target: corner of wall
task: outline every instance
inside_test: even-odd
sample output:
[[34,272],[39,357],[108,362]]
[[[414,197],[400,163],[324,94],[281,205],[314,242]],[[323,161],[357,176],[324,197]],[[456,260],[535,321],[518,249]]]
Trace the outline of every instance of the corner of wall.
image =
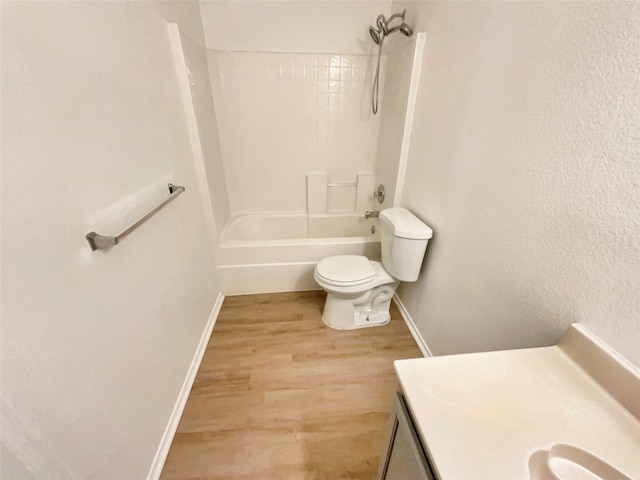
[[396,292],[394,295],[393,299],[397,306],[399,311],[415,341],[422,353],[424,357],[431,357],[433,356],[426,342],[412,317]]

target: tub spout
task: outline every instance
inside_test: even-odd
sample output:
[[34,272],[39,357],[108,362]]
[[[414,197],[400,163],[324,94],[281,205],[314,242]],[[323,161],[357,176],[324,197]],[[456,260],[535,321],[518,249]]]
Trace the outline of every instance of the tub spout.
[[374,217],[379,217],[380,212],[378,211],[367,211],[364,213],[364,217],[367,219]]

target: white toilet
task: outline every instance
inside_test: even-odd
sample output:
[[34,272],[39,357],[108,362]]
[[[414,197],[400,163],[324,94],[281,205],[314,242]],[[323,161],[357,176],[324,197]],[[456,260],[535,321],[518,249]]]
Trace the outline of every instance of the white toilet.
[[390,320],[389,308],[391,299],[400,281],[417,281],[428,240],[434,235],[431,229],[405,208],[390,208],[380,212],[381,253],[382,262],[372,261],[363,256],[353,255],[342,255],[329,257],[320,261],[315,268],[314,277],[316,281],[327,293],[322,320],[330,327],[342,330],[384,325]]

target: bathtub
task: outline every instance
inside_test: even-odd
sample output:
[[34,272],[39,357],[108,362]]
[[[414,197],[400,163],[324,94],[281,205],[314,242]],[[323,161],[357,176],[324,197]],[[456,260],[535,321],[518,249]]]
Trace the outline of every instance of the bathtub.
[[362,214],[338,214],[318,215],[296,214],[249,214],[232,217],[222,232],[218,252],[218,271],[220,284],[223,292],[228,295],[311,290],[321,289],[313,280],[313,272],[317,262],[329,256],[347,254],[364,255],[371,259],[380,259],[380,241],[377,218],[365,219]]

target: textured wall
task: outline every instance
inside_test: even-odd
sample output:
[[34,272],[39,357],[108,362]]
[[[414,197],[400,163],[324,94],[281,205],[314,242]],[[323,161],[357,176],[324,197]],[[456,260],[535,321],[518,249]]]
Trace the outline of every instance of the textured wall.
[[393,2],[393,10],[407,9],[409,22],[428,33],[403,202],[436,230],[418,283],[402,285],[399,293],[434,353],[441,354],[553,344],[571,322],[581,322],[636,364],[640,365],[640,102],[639,90],[640,66],[640,3]]
[[[18,460],[2,465],[1,478],[29,478],[20,468],[35,444],[43,460],[70,474],[66,476],[50,469],[36,478],[145,479],[217,295],[215,264],[198,190],[169,41],[167,21],[177,22],[184,33],[204,43],[197,2],[2,2],[2,387],[3,429],[7,428],[5,410],[15,417],[16,430],[30,435],[23,451],[7,455],[3,444],[3,459]],[[186,185],[187,191],[109,252],[90,252],[83,235],[91,229],[114,234],[167,194],[167,181]]]

